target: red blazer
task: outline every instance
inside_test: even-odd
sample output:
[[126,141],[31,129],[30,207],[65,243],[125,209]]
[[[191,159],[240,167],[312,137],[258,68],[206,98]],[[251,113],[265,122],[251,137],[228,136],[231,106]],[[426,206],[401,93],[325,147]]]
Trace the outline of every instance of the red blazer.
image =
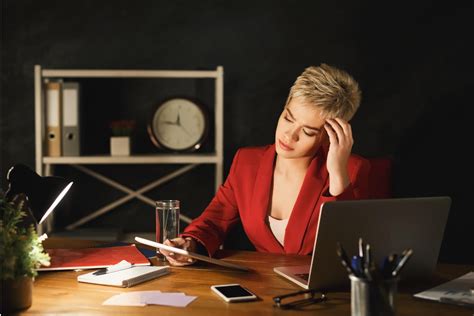
[[370,167],[369,161],[357,155],[351,155],[348,165],[349,175],[351,183],[341,195],[335,197],[329,196],[329,175],[326,168],[326,151],[320,150],[310,164],[287,225],[283,247],[274,236],[268,224],[268,207],[276,154],[274,144],[263,147],[249,147],[238,150],[234,158],[228,177],[208,206],[200,216],[187,226],[182,235],[192,237],[199,241],[207,250],[211,256],[223,242],[229,229],[240,220],[249,239],[258,251],[265,252],[293,254],[311,254],[313,249],[321,204],[330,201],[368,198],[368,175]]

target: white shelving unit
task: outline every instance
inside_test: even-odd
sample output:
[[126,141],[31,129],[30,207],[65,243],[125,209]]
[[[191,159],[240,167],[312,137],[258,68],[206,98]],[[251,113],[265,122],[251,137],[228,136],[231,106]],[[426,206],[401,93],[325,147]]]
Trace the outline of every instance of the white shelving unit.
[[[223,180],[223,67],[219,66],[214,70],[205,71],[185,70],[118,70],[96,69],[92,70],[78,69],[44,69],[39,65],[35,65],[34,71],[35,93],[35,138],[36,172],[41,175],[52,175],[54,171],[54,165],[69,165],[103,182],[108,185],[125,193],[125,196],[91,213],[65,228],[73,229],[93,219],[110,211],[131,199],[136,198],[154,207],[154,201],[142,194],[192,169],[200,164],[215,164],[215,192],[219,187]],[[98,156],[58,157],[45,156],[45,112],[43,83],[45,79],[55,79],[71,78],[169,78],[214,79],[215,83],[214,89],[215,93],[214,120],[215,153],[134,155],[128,156],[112,156],[102,155]],[[132,190],[126,186],[104,176],[86,166],[93,164],[183,164],[184,166],[173,172],[160,178],[145,186],[136,190]],[[189,223],[192,219],[182,215],[181,220]]]

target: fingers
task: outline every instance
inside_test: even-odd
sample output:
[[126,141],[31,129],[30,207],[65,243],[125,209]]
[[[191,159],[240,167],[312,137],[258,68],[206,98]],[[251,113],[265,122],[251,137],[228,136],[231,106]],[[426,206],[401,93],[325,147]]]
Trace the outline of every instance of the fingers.
[[[167,239],[162,243],[168,246],[170,246],[180,248],[176,242]],[[173,256],[175,254],[171,252],[163,249],[160,249],[159,252],[167,257],[169,256]],[[177,237],[176,239],[178,239]]]
[[182,256],[174,258],[172,257],[166,257],[169,263],[174,266],[184,266],[193,264],[196,260],[195,259]]
[[352,129],[350,124],[346,121],[340,118],[335,118],[339,125],[342,129],[345,135],[350,139],[352,139]]
[[332,127],[329,123],[325,123],[324,127],[328,135],[330,144],[334,144],[337,143],[337,137],[336,133]]
[[352,130],[350,124],[346,121],[340,118],[333,119],[327,119],[324,126],[328,134],[330,142],[334,144],[345,142],[352,144],[353,141],[352,136]]
[[169,239],[164,242],[165,244],[169,243],[169,245],[174,247],[181,248],[182,248],[186,241],[184,238],[179,237],[169,240]]
[[170,263],[171,264],[175,266],[184,266],[192,264],[196,262],[196,260],[195,259],[180,255],[173,254],[175,255],[171,256],[167,256],[166,258]]
[[[196,260],[192,258],[182,255],[171,252],[161,249],[160,248],[160,253],[162,253],[170,263],[171,264],[175,266],[183,266],[191,264],[195,262]],[[170,240],[165,240],[164,243],[166,245],[178,248],[184,249],[184,250],[188,249],[190,244],[190,240],[184,239],[180,237]]]

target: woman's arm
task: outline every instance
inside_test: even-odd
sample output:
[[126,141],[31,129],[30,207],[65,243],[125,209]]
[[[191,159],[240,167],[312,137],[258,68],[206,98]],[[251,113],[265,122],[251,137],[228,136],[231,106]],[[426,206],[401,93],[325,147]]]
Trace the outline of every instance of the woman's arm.
[[211,257],[223,242],[229,230],[239,221],[240,217],[237,202],[234,193],[235,178],[237,175],[236,169],[238,164],[239,150],[234,157],[232,165],[228,176],[225,182],[219,189],[216,195],[202,214],[186,227],[181,237],[191,237],[205,247]]

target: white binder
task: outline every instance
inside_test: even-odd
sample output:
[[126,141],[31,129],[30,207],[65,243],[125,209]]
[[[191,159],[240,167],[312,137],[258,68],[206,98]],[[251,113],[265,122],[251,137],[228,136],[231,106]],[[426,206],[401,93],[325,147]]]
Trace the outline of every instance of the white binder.
[[79,121],[80,113],[80,91],[78,82],[64,82],[62,85],[62,136],[62,148],[63,156],[80,156],[80,119]]
[[61,144],[61,122],[62,118],[61,111],[61,82],[45,82],[45,99],[46,121],[46,152],[48,156],[56,157],[61,156]]

